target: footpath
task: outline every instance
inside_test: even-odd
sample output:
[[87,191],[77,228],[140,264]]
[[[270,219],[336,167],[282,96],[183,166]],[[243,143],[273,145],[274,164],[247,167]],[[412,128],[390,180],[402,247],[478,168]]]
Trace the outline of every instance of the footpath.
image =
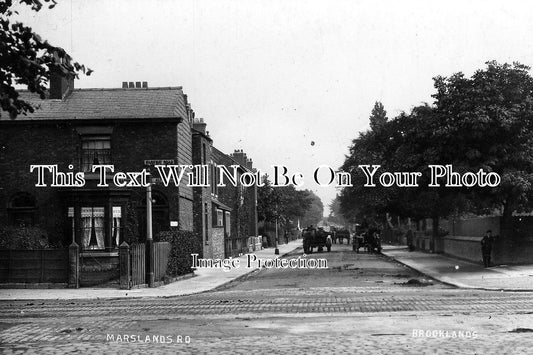
[[[114,288],[86,288],[70,289],[66,288],[60,289],[0,289],[0,300],[35,300],[76,299],[102,299],[125,298],[156,297],[167,297],[187,295],[199,293],[211,290],[223,285],[252,272],[259,269],[246,267],[248,253],[246,254],[235,259],[240,259],[240,267],[225,271],[221,269],[217,269],[199,268],[194,271],[194,276],[189,278],[180,280],[166,285],[154,288],[140,288],[128,290],[122,290]],[[259,259],[275,259],[287,254],[294,250],[302,245],[302,239],[292,241],[287,244],[279,245],[279,255],[274,254],[275,248],[269,248],[253,252]]]
[[480,264],[457,259],[444,255],[415,251],[409,252],[406,246],[392,246],[384,245],[381,253],[431,278],[447,284],[462,288],[504,291],[533,291],[533,265],[501,265],[485,268]]

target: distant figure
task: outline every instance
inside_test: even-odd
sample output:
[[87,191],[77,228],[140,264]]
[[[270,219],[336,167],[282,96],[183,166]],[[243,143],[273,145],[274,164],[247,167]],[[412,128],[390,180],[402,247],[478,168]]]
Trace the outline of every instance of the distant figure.
[[408,250],[411,252],[415,250],[415,248],[413,240],[413,231],[410,229],[409,229],[406,234],[407,243],[408,247]]
[[483,259],[484,267],[490,267],[491,265],[492,240],[492,231],[488,229],[484,237],[482,238],[481,243],[482,255]]

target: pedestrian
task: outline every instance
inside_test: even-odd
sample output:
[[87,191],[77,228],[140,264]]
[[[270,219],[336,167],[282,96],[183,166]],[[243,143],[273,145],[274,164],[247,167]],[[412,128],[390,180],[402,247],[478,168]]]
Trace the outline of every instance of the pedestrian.
[[408,250],[411,252],[415,250],[415,248],[413,240],[414,239],[413,232],[411,229],[409,229],[406,234],[406,239],[408,247]]
[[481,243],[482,255],[484,267],[490,267],[491,265],[492,240],[492,232],[491,230],[487,230],[485,236],[482,238]]

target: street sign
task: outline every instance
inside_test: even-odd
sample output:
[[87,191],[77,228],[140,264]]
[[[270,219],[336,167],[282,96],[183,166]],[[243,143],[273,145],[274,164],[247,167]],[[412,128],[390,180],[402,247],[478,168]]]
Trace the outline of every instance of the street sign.
[[146,166],[165,165],[174,165],[175,163],[174,159],[162,159],[158,160],[144,160],[144,165]]

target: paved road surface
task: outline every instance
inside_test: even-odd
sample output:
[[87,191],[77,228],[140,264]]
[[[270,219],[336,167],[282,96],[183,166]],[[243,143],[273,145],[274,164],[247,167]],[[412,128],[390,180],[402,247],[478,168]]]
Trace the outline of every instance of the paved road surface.
[[[17,301],[0,303],[0,351],[7,353],[64,353],[68,352],[119,353],[213,353],[219,354],[280,353],[305,354],[313,353],[382,354],[410,353],[475,354],[531,354],[533,350],[533,296],[527,293],[461,290],[434,282],[430,283],[421,275],[381,255],[354,254],[347,245],[333,245],[332,252],[311,255],[328,259],[328,270],[264,269],[214,291],[186,297],[145,299],[81,301]],[[302,254],[300,249],[285,257],[296,257]]]

